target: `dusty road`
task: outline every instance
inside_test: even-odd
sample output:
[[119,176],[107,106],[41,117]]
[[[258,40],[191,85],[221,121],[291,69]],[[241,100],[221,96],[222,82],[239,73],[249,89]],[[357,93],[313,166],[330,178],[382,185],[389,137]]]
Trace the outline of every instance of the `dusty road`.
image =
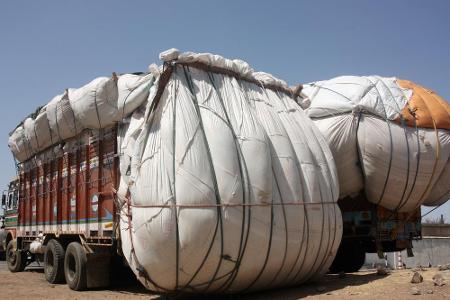
[[[216,297],[216,299],[242,299],[246,300],[261,299],[299,299],[303,298],[310,299],[375,299],[379,300],[388,299],[450,299],[450,280],[442,287],[433,286],[432,278],[438,271],[434,268],[421,272],[424,280],[421,284],[411,284],[412,270],[405,270],[395,271],[386,276],[377,276],[373,270],[364,271],[348,274],[343,278],[333,275],[327,275],[317,283],[305,285],[301,287],[283,289],[239,296]],[[23,272],[14,274],[9,272],[4,261],[0,261],[0,299],[112,299],[165,299],[143,289],[137,282],[132,281],[126,284],[117,285],[107,290],[98,290],[82,292],[74,292],[65,285],[50,285],[45,280],[42,268],[34,265]],[[412,295],[411,289],[416,286],[422,295]],[[204,300],[212,297],[203,297]]]

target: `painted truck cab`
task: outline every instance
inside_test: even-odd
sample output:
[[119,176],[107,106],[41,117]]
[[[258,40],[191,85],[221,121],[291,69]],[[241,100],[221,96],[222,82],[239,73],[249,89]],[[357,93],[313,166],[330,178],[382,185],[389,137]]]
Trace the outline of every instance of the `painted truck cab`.
[[16,229],[18,225],[18,218],[19,196],[19,182],[18,178],[13,178],[9,184],[7,190],[3,192],[2,199],[2,206],[4,214],[3,229],[2,233],[0,233],[1,243],[1,247],[5,252],[8,242],[16,238]]

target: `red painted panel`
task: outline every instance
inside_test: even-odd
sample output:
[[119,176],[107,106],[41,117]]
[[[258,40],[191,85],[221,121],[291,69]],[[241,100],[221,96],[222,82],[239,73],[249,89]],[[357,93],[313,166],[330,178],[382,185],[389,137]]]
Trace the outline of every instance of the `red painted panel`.
[[69,153],[64,153],[62,160],[61,179],[61,198],[57,198],[62,200],[61,201],[61,212],[62,221],[65,225],[69,220],[70,208],[69,201],[70,203],[69,190]]
[[[118,163],[116,139],[116,131],[114,127],[113,129],[85,131],[77,137],[67,141],[59,147],[49,150],[36,160],[31,160],[21,165],[20,176],[19,225],[26,225],[28,234],[32,234],[30,226],[39,226],[46,231],[61,230],[64,224],[78,224],[78,231],[82,233],[92,229],[91,234],[102,235],[102,230],[112,230],[112,225],[106,227],[87,225],[98,222],[112,222],[115,211],[114,203],[115,191],[118,184]],[[43,161],[41,165],[36,165],[35,161]]]
[[[43,215],[42,214],[42,207],[43,203],[42,199],[43,191],[43,176],[43,168],[41,163],[39,163],[37,168],[36,169],[36,202],[35,215],[36,213],[35,222],[36,226],[38,226],[43,223],[42,222]],[[39,228],[37,227],[36,229],[38,233],[39,232]]]
[[26,203],[25,198],[26,192],[25,188],[26,184],[24,184],[26,181],[25,172],[21,171],[19,179],[20,180],[19,197],[19,208],[18,223],[20,226],[24,226],[25,224]]
[[44,202],[44,210],[43,214],[44,230],[48,230],[46,229],[49,228],[51,217],[51,211],[52,213],[51,206],[51,164],[47,163],[44,166],[44,177],[45,185],[44,183],[45,188],[44,197],[43,196]]
[[82,145],[77,152],[78,158],[78,163],[77,188],[77,208],[78,218],[81,220],[85,220],[88,218],[86,198],[86,186],[87,176],[86,159],[86,155],[87,151],[86,146]]
[[97,134],[91,134],[89,141],[89,168],[90,178],[88,187],[89,189],[88,196],[88,200],[90,203],[90,212],[89,217],[91,221],[98,220],[98,214],[101,209],[100,207],[98,194],[100,193],[99,181],[101,178],[101,174],[99,168],[99,159],[100,151],[99,146],[100,142]]
[[69,224],[73,224],[77,223],[78,217],[77,213],[78,201],[76,192],[78,168],[77,163],[77,152],[73,152],[69,154],[69,173],[68,178],[69,184],[68,182],[69,214]]

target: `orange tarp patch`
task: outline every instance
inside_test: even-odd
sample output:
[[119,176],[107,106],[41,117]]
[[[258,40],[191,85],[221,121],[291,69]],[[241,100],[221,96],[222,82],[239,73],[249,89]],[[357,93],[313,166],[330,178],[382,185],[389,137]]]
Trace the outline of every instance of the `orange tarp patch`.
[[[412,96],[408,103],[403,109],[401,113],[408,126],[426,128],[433,128],[450,130],[450,104],[434,92],[414,83],[410,81],[398,79],[397,83],[400,87],[410,89],[413,91]],[[398,118],[396,121],[400,121]]]

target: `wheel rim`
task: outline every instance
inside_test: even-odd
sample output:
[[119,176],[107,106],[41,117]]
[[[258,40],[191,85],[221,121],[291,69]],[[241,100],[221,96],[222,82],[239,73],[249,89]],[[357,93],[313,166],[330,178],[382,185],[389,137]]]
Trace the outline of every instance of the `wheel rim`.
[[67,267],[68,271],[67,273],[69,281],[73,281],[75,277],[76,271],[76,263],[75,258],[73,255],[69,255],[68,258],[68,262]]

